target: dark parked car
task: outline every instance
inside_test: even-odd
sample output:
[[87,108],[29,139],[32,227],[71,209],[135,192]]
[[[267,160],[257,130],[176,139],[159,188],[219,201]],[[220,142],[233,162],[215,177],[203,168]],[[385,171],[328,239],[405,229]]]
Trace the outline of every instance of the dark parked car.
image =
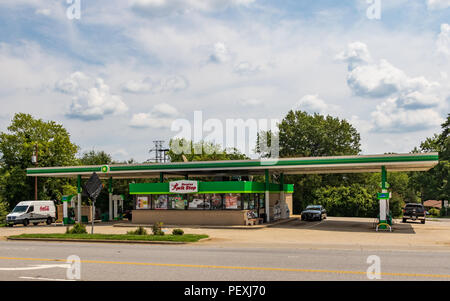
[[327,217],[326,211],[324,207],[321,205],[308,205],[304,211],[302,211],[301,216],[301,220],[319,220],[326,219]]
[[132,210],[126,210],[124,211],[122,216],[130,221],[132,220]]
[[427,212],[422,204],[414,203],[407,203],[405,207],[403,209],[403,215],[402,222],[405,223],[408,219],[421,221],[422,224],[425,224],[426,216]]

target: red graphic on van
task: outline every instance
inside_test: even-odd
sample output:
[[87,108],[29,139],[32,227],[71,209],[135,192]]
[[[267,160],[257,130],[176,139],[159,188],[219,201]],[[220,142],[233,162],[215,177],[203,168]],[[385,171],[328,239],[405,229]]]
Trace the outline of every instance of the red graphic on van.
[[49,211],[49,206],[41,206],[40,209],[40,211]]

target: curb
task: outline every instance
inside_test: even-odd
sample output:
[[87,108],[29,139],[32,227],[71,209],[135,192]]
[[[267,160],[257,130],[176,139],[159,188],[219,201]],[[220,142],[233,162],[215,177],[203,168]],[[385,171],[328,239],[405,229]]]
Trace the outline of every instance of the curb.
[[[296,217],[292,217],[285,220],[278,221],[274,223],[258,225],[250,226],[228,226],[222,225],[224,226],[218,225],[217,226],[211,225],[163,225],[163,228],[182,228],[184,227],[189,228],[212,229],[219,229],[242,230],[254,230],[261,229],[291,222],[299,219]],[[121,223],[113,224],[113,227],[129,227],[136,228],[141,226],[143,227],[150,228],[154,225],[150,224],[137,224]]]
[[[194,242],[187,242],[165,241],[156,241],[134,240],[109,240],[87,239],[71,239],[49,238],[19,238],[7,237],[7,240],[13,240],[20,241],[18,240],[27,241],[37,241],[60,242],[75,242],[98,243],[115,243],[138,244],[153,244],[174,245],[179,245],[183,244],[196,243]],[[208,237],[209,238],[203,238],[196,242],[206,241],[212,239]]]

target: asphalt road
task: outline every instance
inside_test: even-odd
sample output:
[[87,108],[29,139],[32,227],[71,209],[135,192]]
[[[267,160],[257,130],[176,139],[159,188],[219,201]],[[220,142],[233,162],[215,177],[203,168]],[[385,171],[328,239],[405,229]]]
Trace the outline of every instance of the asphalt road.
[[369,266],[367,260],[370,255],[377,255],[380,259],[382,280],[450,280],[450,251],[414,251],[388,250],[384,251],[320,249],[266,248],[249,248],[217,247],[194,245],[140,245],[81,243],[27,242],[0,241],[0,280],[67,280],[67,269],[66,258],[71,255],[76,255],[81,259],[80,280],[181,280],[200,281],[204,280],[243,281],[268,280],[368,280],[366,272]]

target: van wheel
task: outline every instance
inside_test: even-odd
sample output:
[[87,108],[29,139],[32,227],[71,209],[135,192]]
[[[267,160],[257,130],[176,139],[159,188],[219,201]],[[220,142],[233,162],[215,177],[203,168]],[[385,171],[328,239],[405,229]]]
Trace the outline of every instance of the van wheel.
[[34,222],[33,225],[36,226],[40,223],[37,222]]
[[406,223],[406,219],[404,217],[402,220],[403,223]]
[[421,223],[424,224],[425,224],[425,220],[422,220]]
[[50,225],[53,221],[53,219],[49,217],[46,222],[47,225]]
[[25,227],[29,225],[29,220],[27,219],[26,218],[23,222],[23,226],[25,226]]

